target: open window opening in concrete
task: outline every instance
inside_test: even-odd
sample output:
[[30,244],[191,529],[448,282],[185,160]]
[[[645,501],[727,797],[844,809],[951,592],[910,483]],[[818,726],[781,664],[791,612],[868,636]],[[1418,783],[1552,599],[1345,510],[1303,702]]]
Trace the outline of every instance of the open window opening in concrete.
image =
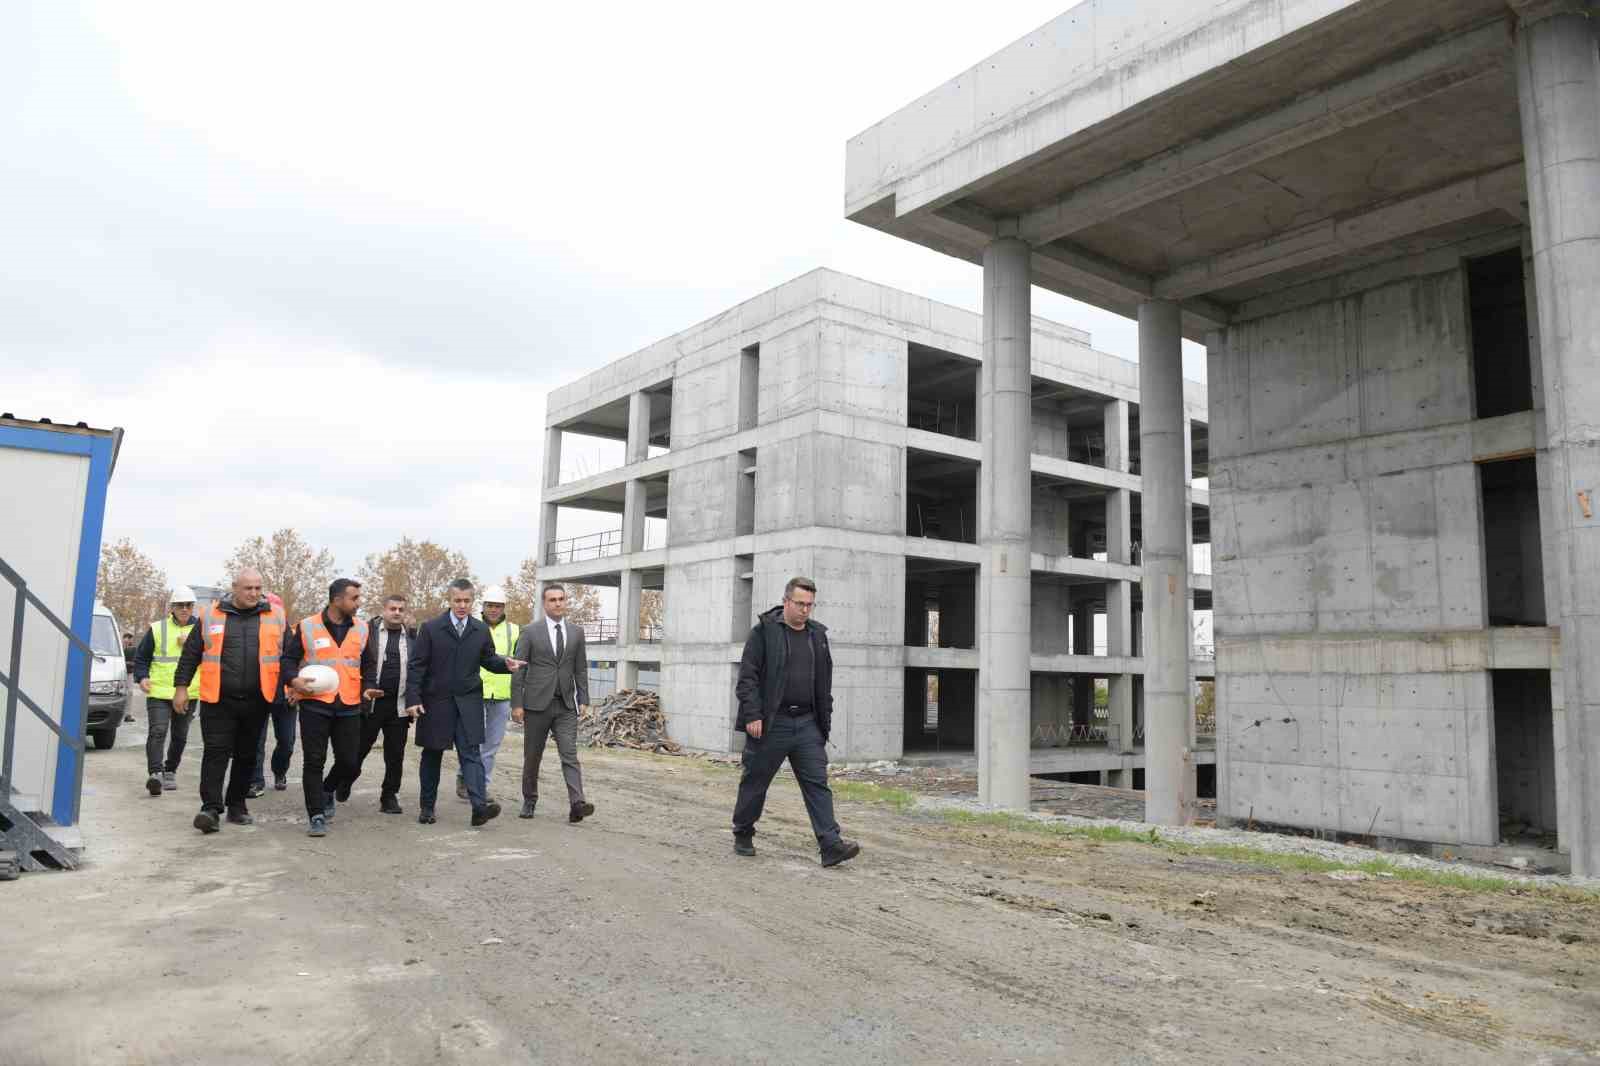
[[[661,568],[639,570],[640,600],[633,643],[659,647],[665,636],[666,609],[665,588],[665,571]],[[659,651],[652,654],[646,653],[639,661],[659,661]]]
[[733,641],[742,643],[755,623],[754,581],[755,577],[755,557],[751,555],[739,555],[734,558],[736,578],[732,608],[731,629]]
[[912,342],[908,347],[907,409],[908,427],[970,440],[977,440],[976,409],[980,363],[976,360]]
[[1054,475],[1035,473],[1032,478],[1032,548],[1041,554],[1085,559],[1106,557],[1108,533],[1108,490],[1102,485]]
[[967,459],[908,449],[906,455],[907,511],[907,536],[976,544],[977,532],[978,463]]
[[1128,472],[1137,475],[1141,472],[1140,411],[1138,403],[1129,402]]
[[1491,626],[1541,626],[1546,624],[1546,606],[1544,600],[1542,531],[1540,525],[1536,460],[1530,457],[1479,464],[1482,503],[1485,580],[1488,619]]
[[1191,483],[1193,488],[1204,490],[1209,489],[1209,433],[1207,423],[1191,420],[1190,425],[1191,446],[1190,453]]
[[1485,418],[1533,409],[1529,324],[1522,253],[1520,247],[1466,261],[1473,376],[1477,417]]
[[626,462],[626,436],[610,437],[565,428],[562,434],[560,484],[577,481],[623,467]]
[[645,509],[641,550],[648,551],[661,549],[667,546],[668,514],[670,503],[670,473],[662,473],[651,477],[640,479],[645,488]]
[[1496,775],[1501,839],[1509,843],[1530,843],[1552,848],[1557,845],[1558,804],[1550,670],[1492,670],[1491,675],[1495,741]]
[[[545,565],[562,565],[623,555],[624,537],[620,499],[613,507],[607,491],[554,507],[555,523],[551,529],[540,532],[544,542],[543,561]],[[620,494],[622,485],[616,487]]]
[[736,497],[736,535],[742,536],[753,535],[755,528],[756,495],[757,487],[757,449],[752,448],[739,452],[737,493]]
[[756,428],[759,418],[760,344],[753,344],[742,349],[740,358],[739,381],[739,408],[738,427],[741,431]]
[[1103,468],[1108,463],[1108,445],[1106,431],[1107,396],[1035,376],[1032,380],[1032,453]]
[[906,561],[905,603],[906,607],[905,641],[908,646],[970,649],[976,646],[978,570],[976,566],[943,560],[908,557]]
[[903,748],[906,752],[972,752],[975,748],[977,674],[975,670],[947,669],[932,670],[912,668],[906,670]]

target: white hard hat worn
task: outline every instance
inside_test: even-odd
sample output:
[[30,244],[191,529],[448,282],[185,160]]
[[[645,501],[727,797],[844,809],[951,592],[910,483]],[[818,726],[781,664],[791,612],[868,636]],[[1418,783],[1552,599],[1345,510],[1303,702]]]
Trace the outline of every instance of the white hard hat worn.
[[340,680],[338,674],[332,667],[319,664],[313,664],[302,667],[297,676],[304,680],[310,693],[316,695],[325,694],[339,688]]
[[505,590],[500,586],[496,585],[492,585],[484,588],[481,599],[485,603],[491,603],[504,604],[507,602]]
[[194,592],[187,586],[178,586],[173,589],[169,599],[169,604],[194,603],[196,599]]

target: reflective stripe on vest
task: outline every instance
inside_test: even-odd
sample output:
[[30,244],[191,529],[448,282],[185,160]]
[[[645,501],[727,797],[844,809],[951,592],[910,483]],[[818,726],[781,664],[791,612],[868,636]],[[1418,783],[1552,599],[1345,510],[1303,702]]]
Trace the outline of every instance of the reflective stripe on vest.
[[337,701],[349,706],[361,706],[361,660],[368,638],[368,623],[363,619],[355,618],[343,641],[337,644],[318,613],[299,623],[304,654],[301,665],[315,664],[332,667],[339,675],[340,683],[337,690],[317,695],[305,695],[300,698],[332,704]]
[[[226,631],[227,614],[216,601],[208,604],[204,619],[205,649],[198,672],[201,702],[217,704],[221,697],[221,671],[222,649]],[[276,699],[280,670],[279,665],[285,618],[281,609],[269,606],[267,611],[259,613],[258,648],[259,679],[262,698],[269,703]]]
[[[499,674],[480,668],[483,689],[482,693],[485,700],[496,701],[506,701],[510,700],[511,674]],[[509,656],[513,654],[520,631],[520,627],[504,618],[501,623],[489,629],[496,652],[503,656]]]
[[152,625],[153,652],[148,675],[151,687],[148,696],[171,701],[175,692],[175,672],[184,645],[196,622],[192,619],[187,625],[179,626],[168,615]]

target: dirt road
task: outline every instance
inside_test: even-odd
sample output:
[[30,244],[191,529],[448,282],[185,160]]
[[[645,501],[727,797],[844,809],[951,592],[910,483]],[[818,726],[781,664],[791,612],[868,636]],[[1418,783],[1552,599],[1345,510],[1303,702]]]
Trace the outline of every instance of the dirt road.
[[[697,759],[585,753],[595,819],[570,827],[556,802],[530,822],[508,815],[480,830],[468,829],[466,806],[450,798],[434,827],[415,823],[415,758],[408,759],[404,818],[377,812],[378,752],[326,839],[308,839],[295,790],[254,801],[258,825],[203,838],[191,828],[198,743],[182,772],[183,791],[152,800],[143,793],[141,723],[88,763],[84,818],[91,860],[83,870],[0,885],[0,1057],[10,1064],[241,1063],[1255,1062],[1600,1062],[1600,905],[1521,894],[1478,895],[1403,881],[1355,881],[1172,855],[1160,849],[948,824],[876,804],[841,803],[841,822],[866,848],[861,860],[832,871],[819,868],[793,780],[779,778],[754,860],[733,856],[727,826],[735,772]],[[504,759],[494,790],[514,798],[520,758]],[[560,777],[547,765],[544,786],[556,795]]]

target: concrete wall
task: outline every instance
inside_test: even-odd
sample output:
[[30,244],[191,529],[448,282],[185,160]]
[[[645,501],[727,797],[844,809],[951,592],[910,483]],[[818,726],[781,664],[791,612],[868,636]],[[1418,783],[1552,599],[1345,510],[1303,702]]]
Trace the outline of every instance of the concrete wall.
[[1474,460],[1470,356],[1462,273],[1452,269],[1234,326],[1211,354],[1211,444],[1219,715],[1221,816],[1445,842],[1494,843],[1497,839],[1490,686],[1483,663],[1455,662],[1434,653],[1441,633],[1481,629],[1487,624],[1478,475]]

